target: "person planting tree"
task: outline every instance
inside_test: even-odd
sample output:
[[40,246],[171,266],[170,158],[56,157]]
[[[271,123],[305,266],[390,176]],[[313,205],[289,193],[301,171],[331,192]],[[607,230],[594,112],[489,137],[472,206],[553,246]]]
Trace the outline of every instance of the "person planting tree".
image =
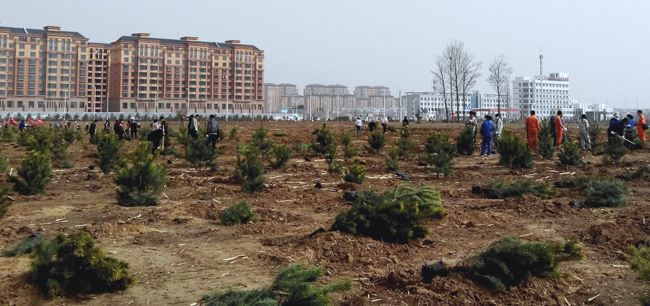
[[539,147],[539,143],[538,139],[539,135],[539,131],[541,130],[539,120],[537,116],[535,116],[535,111],[530,111],[530,116],[526,118],[525,124],[527,132],[528,140],[528,147],[536,151]]
[[489,158],[491,157],[493,136],[495,129],[495,127],[492,121],[492,117],[490,115],[486,115],[485,120],[482,124],[480,131],[482,137],[482,141],[480,157],[484,156],[486,150],[487,148],[487,157]]

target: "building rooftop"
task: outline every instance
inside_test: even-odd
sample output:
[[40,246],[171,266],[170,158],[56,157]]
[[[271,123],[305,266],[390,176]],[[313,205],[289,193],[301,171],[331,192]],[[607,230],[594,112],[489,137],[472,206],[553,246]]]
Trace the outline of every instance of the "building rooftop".
[[140,40],[154,40],[158,41],[162,44],[175,45],[187,45],[188,43],[205,44],[212,47],[223,48],[231,48],[235,46],[250,47],[256,50],[262,51],[253,45],[249,45],[236,43],[227,43],[207,42],[190,39],[183,40],[181,39],[171,39],[157,38],[153,38],[146,36],[121,36],[116,42],[136,42]]
[[110,49],[111,48],[111,44],[107,43],[102,43],[90,42],[87,44],[92,45],[98,45],[103,47],[107,49]]
[[46,27],[43,29],[32,29],[22,28],[8,27],[0,26],[0,29],[9,30],[10,33],[17,34],[39,35],[43,35],[46,33],[52,33],[69,34],[76,38],[86,38],[78,32],[56,30],[60,27]]

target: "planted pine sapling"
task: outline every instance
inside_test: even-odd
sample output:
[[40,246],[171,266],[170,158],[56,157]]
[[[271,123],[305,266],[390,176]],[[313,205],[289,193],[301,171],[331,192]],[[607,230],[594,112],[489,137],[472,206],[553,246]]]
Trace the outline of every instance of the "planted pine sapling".
[[155,157],[152,153],[152,145],[148,142],[142,142],[135,152],[131,154],[130,158],[131,167],[126,166],[118,170],[118,173],[115,182],[118,186],[118,204],[122,206],[154,206],[158,204],[160,194],[162,193],[167,178],[164,165],[154,165]]
[[10,182],[14,183],[14,189],[24,195],[32,195],[44,193],[46,188],[52,177],[52,166],[48,155],[36,151],[32,151],[22,160],[17,172],[20,177],[12,176],[8,177]]

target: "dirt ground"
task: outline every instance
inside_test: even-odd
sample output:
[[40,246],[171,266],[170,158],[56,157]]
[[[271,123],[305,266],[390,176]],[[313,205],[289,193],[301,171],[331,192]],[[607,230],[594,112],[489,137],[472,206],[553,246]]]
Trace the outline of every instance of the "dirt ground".
[[[272,170],[266,162],[266,190],[250,195],[242,193],[241,187],[232,180],[236,144],[247,142],[259,122],[221,122],[221,128],[227,132],[236,125],[239,130],[238,139],[227,139],[218,145],[226,152],[217,159],[219,166],[217,172],[197,171],[186,165],[184,160],[168,156],[159,156],[160,163],[172,162],[167,171],[169,180],[159,207],[126,207],[117,206],[114,174],[102,175],[99,169],[87,170],[97,157],[95,147],[77,143],[70,147],[76,166],[72,169],[57,169],[45,195],[31,196],[12,195],[16,200],[0,223],[0,249],[12,247],[30,233],[40,233],[49,238],[59,232],[68,234],[81,230],[89,232],[106,253],[129,263],[137,283],[124,292],[82,297],[45,300],[25,278],[30,265],[29,256],[12,258],[0,257],[0,305],[193,305],[205,294],[227,289],[246,290],[268,285],[279,268],[298,263],[322,267],[325,272],[323,283],[348,278],[356,283],[353,292],[333,296],[334,305],[637,305],[637,295],[648,288],[628,265],[626,251],[628,245],[648,240],[650,213],[650,184],[646,181],[632,182],[628,207],[607,209],[578,209],[567,204],[579,195],[574,191],[560,190],[555,200],[541,200],[532,196],[503,200],[488,200],[471,193],[471,187],[496,178],[517,179],[530,178],[551,183],[560,178],[600,174],[613,176],[649,163],[650,151],[631,152],[620,166],[602,165],[600,157],[586,153],[587,166],[577,168],[557,166],[557,160],[545,161],[537,158],[534,169],[516,171],[498,166],[498,154],[486,160],[473,156],[456,158],[452,176],[438,178],[424,167],[418,167],[418,155],[430,131],[435,130],[457,137],[462,126],[454,124],[411,124],[411,131],[418,146],[414,155],[400,162],[401,169],[414,178],[413,186],[434,186],[442,192],[447,218],[425,222],[431,244],[416,241],[408,245],[391,244],[337,232],[320,233],[309,239],[309,234],[320,228],[329,229],[337,214],[351,207],[342,197],[346,186],[340,176],[327,175],[327,166],[323,158],[312,153],[295,153],[285,170]],[[518,287],[501,292],[488,290],[460,275],[437,278],[430,284],[423,284],[420,273],[423,262],[443,261],[451,266],[506,235],[534,241],[554,242],[576,237],[582,243],[586,256],[583,261],[562,263],[559,270],[570,275],[563,279],[530,279]],[[312,133],[322,123],[265,122],[270,138],[277,143],[292,145],[315,141]],[[405,183],[384,171],[386,150],[376,156],[362,151],[361,160],[368,168],[367,179],[358,189],[387,190]],[[243,199],[250,201],[261,219],[259,223],[230,227],[220,225],[219,216],[223,210]],[[2,150],[15,170],[26,150],[16,144],[2,144]],[[344,130],[353,128],[352,123],[328,123],[339,137]],[[363,136],[354,140],[354,145],[366,145],[367,129]],[[125,151],[133,151],[138,141],[126,142]],[[505,125],[510,128],[523,135],[523,125]],[[393,143],[399,135],[391,131],[388,143]],[[319,181],[325,188],[313,188]]]

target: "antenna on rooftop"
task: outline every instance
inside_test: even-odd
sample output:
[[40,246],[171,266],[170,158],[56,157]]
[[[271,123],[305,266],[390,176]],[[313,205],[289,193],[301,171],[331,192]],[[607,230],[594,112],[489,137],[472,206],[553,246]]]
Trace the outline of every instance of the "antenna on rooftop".
[[542,66],[543,59],[542,48],[540,45],[540,53],[539,57],[540,61],[540,76],[543,76],[543,64]]

